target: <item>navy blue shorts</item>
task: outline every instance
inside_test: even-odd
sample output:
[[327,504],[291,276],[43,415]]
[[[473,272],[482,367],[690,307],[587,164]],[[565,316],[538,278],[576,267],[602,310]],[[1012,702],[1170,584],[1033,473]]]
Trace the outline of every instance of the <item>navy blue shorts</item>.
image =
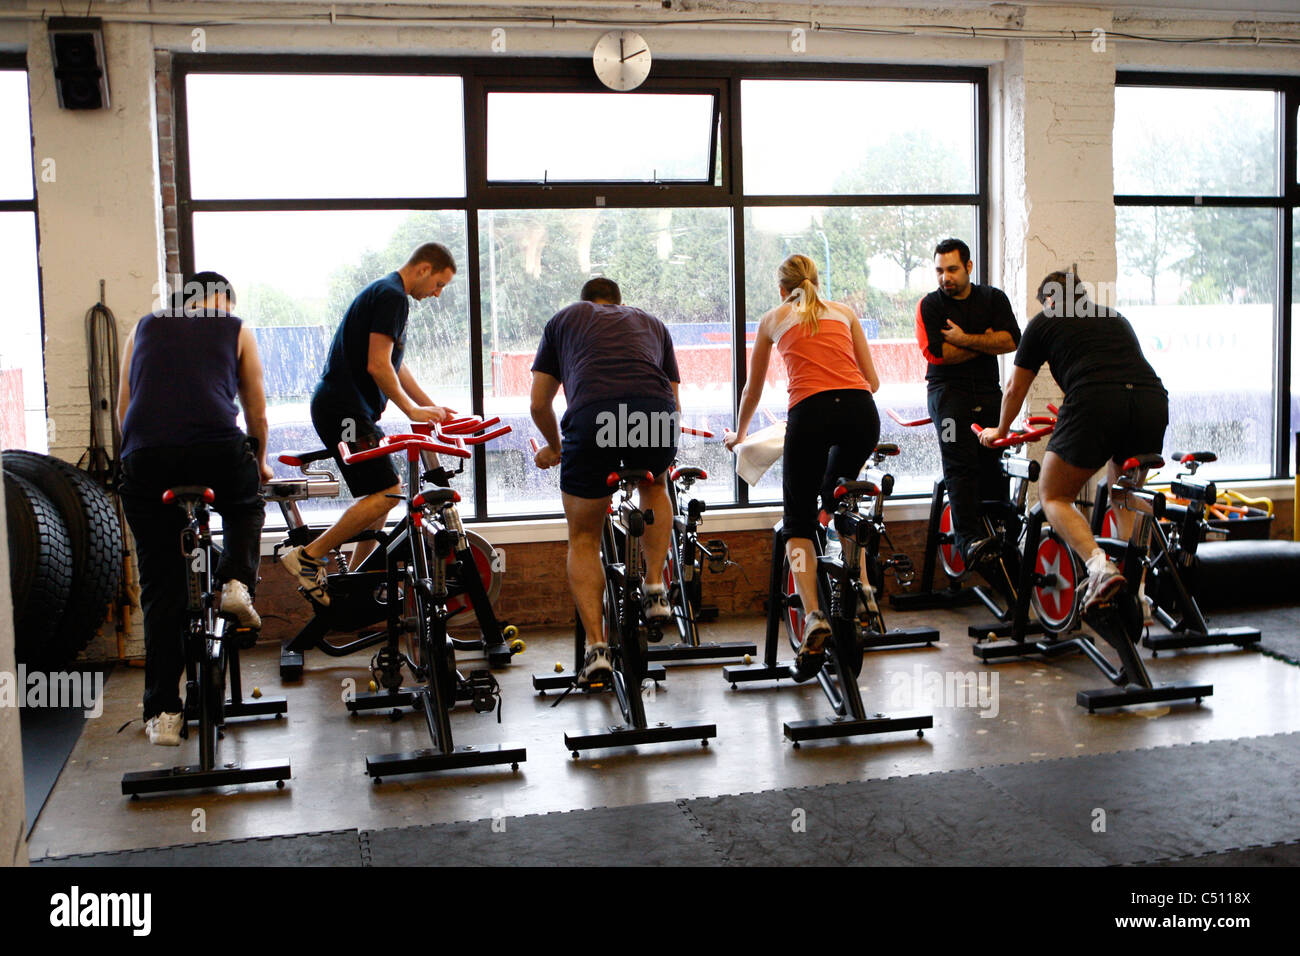
[[344,464],[337,450],[339,441],[344,439],[345,428],[353,451],[376,447],[385,434],[368,417],[343,403],[338,402],[323,390],[317,390],[313,396],[310,407],[313,425],[326,448],[332,451],[341,476],[354,498],[361,498],[392,488],[400,483],[390,455],[350,465]]
[[676,456],[680,422],[674,403],[669,400],[636,398],[599,401],[565,413],[562,423],[561,491],[566,494],[585,499],[607,498],[614,491],[607,483],[608,474],[620,468],[643,468],[657,477],[669,468]]

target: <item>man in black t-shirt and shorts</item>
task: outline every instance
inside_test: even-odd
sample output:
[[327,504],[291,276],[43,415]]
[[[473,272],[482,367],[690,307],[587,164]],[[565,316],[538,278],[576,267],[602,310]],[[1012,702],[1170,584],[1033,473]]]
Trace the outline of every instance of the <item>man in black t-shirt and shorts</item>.
[[[675,456],[680,423],[678,387],[680,379],[671,337],[661,320],[641,310],[622,305],[619,286],[607,278],[593,278],[582,287],[581,301],[561,310],[547,323],[532,368],[531,415],[546,441],[534,460],[541,469],[561,465],[560,486],[569,535],[567,567],[571,590],[587,637],[587,654],[579,680],[586,683],[611,669],[602,616],[605,575],[600,560],[600,537],[612,494],[606,476],[620,468],[641,468],[655,476],[653,483],[642,483],[639,489],[640,508],[653,511],[657,519],[646,526],[643,615],[648,622],[666,622],[671,616],[664,585],[663,571],[673,519],[664,477]],[[557,423],[552,403],[562,385],[568,406],[561,422]]]
[[1001,392],[997,355],[1013,351],[1020,340],[1020,330],[1006,294],[991,286],[971,283],[972,262],[967,244],[955,238],[938,243],[934,256],[939,288],[918,302],[916,317],[916,337],[929,364],[926,375],[928,411],[937,433],[954,534],[968,572],[999,556],[996,540],[986,534],[982,519],[982,502],[1006,499],[1008,492],[1007,479],[1000,470],[1000,452],[980,447],[970,425],[986,427],[996,424]]
[[[1168,420],[1168,397],[1161,381],[1144,357],[1132,327],[1121,314],[1095,305],[1073,273],[1055,272],[1044,278],[1037,295],[1044,308],[1027,326],[1015,358],[1015,370],[1003,400],[999,425],[982,431],[980,441],[987,446],[1008,433],[1042,364],[1046,362],[1065,396],[1055,429],[1047,447],[1038,491],[1048,523],[1085,562],[1089,575],[1084,601],[1085,611],[1111,598],[1124,587],[1124,579],[1091,534],[1089,524],[1073,504],[1083,485],[1105,464],[1109,483],[1114,483],[1126,458],[1161,451]],[[1121,508],[1116,512],[1122,538],[1129,534],[1132,516]]]
[[[335,462],[355,501],[332,526],[311,542],[282,554],[281,564],[308,598],[322,605],[330,604],[324,556],[364,530],[382,528],[402,486],[388,456],[346,466],[336,450],[341,440],[358,449],[375,447],[384,432],[376,425],[390,399],[411,422],[442,422],[451,410],[435,405],[403,362],[410,297],[418,301],[439,295],[455,276],[456,266],[450,251],[441,243],[427,243],[416,248],[402,268],[372,282],[355,297],[335,333],[321,378],[311,400],[312,422],[325,447],[334,453]],[[359,542],[351,563],[355,567],[375,547],[372,541]]]

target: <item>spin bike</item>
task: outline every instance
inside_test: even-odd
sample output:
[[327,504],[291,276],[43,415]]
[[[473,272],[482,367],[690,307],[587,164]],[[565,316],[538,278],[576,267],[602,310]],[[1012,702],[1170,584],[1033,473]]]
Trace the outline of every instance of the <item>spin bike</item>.
[[[341,441],[338,452],[347,465],[397,453],[405,454],[408,470],[404,499],[406,518],[380,548],[385,563],[387,627],[386,642],[371,662],[374,692],[355,695],[346,704],[350,714],[387,709],[395,720],[406,705],[423,714],[433,748],[366,756],[367,772],[378,785],[384,776],[509,763],[514,771],[526,758],[526,749],[506,743],[483,747],[454,745],[449,711],[459,702],[470,702],[477,713],[500,712],[500,689],[490,670],[474,670],[466,677],[457,670],[454,643],[446,633],[451,616],[448,565],[462,535],[455,507],[460,495],[451,488],[422,484],[422,453],[466,459],[472,454],[464,445],[485,441],[503,431],[475,438],[452,437],[434,427],[425,434],[387,435],[377,447],[353,452]],[[403,688],[402,668],[406,667],[420,686]]]
[[[255,643],[257,633],[242,629],[237,632],[232,621],[217,612],[220,595],[212,577],[219,553],[211,538],[209,505],[215,500],[213,490],[200,486],[175,486],[162,495],[164,504],[176,504],[185,512],[186,524],[181,536],[181,547],[187,570],[187,612],[190,622],[184,638],[186,683],[182,735],[188,738],[190,718],[198,721],[199,764],[168,769],[124,773],[121,792],[137,800],[140,794],[211,788],[274,780],[280,790],[292,774],[287,759],[216,765],[217,741],[224,736],[225,719],[233,717],[273,715],[278,719],[288,709],[284,697],[250,701],[243,699],[240,677],[239,650]],[[224,696],[228,682],[231,695],[228,701]]]
[[[1149,564],[1149,544],[1167,510],[1164,494],[1141,487],[1145,471],[1163,466],[1163,458],[1156,453],[1130,458],[1124,462],[1123,473],[1108,492],[1112,506],[1134,512],[1133,528],[1128,541],[1100,539],[1098,543],[1118,562],[1125,579],[1125,588],[1114,598],[1085,615],[1081,612],[1086,567],[1054,530],[1044,528],[1045,516],[1040,502],[1030,510],[1026,523],[1024,555],[1019,584],[1019,599],[1013,610],[1009,640],[974,645],[974,654],[986,663],[1010,657],[1037,656],[1048,660],[1082,651],[1114,687],[1079,691],[1075,701],[1091,713],[1098,709],[1157,702],[1194,699],[1197,703],[1214,693],[1212,685],[1183,682],[1154,685],[1135,647],[1143,632],[1143,617],[1138,597],[1142,577]],[[1066,640],[1060,636],[1076,627],[1081,619],[1115,650],[1120,664],[1113,664],[1086,633]],[[1028,614],[1031,603],[1046,634],[1040,641],[1028,637]]]
[[[649,665],[647,644],[663,640],[660,624],[645,622],[642,613],[645,526],[657,520],[652,511],[642,511],[632,500],[637,486],[655,480],[651,472],[627,467],[609,474],[607,482],[619,499],[606,516],[602,530],[600,552],[605,574],[604,611],[607,642],[614,666],[609,679],[583,684],[577,680],[585,657],[586,635],[580,614],[576,615],[574,667],[551,674],[534,674],[533,686],[542,696],[549,690],[564,690],[556,705],[576,688],[591,693],[613,689],[624,723],[596,731],[565,735],[565,743],[575,760],[585,750],[697,739],[707,748],[709,739],[717,736],[715,724],[695,722],[673,725],[648,722],[642,690],[648,680],[657,685],[665,676],[663,665]],[[621,542],[615,531],[617,525],[622,531]],[[540,446],[532,439],[534,451]]]
[[[1157,656],[1160,650],[1190,648],[1232,644],[1242,648],[1258,643],[1262,637],[1259,629],[1243,626],[1212,628],[1194,596],[1183,581],[1181,571],[1191,566],[1208,527],[1205,516],[1206,508],[1217,500],[1217,489],[1214,481],[1194,478],[1199,465],[1218,460],[1213,452],[1174,453],[1173,459],[1186,468],[1186,473],[1178,473],[1170,486],[1171,496],[1183,500],[1185,504],[1166,503],[1168,523],[1156,522],[1151,532],[1155,547],[1147,558],[1145,593],[1153,602],[1152,615],[1168,629],[1168,634],[1145,633],[1141,643]],[[1092,514],[1092,529],[1095,536],[1112,539],[1118,537],[1118,525],[1113,510],[1109,508],[1109,488],[1102,481],[1098,486]]]
[[[757,653],[756,645],[750,642],[701,642],[698,623],[717,618],[717,608],[703,605],[703,577],[705,572],[722,573],[730,563],[728,546],[720,539],[701,541],[698,530],[707,503],[691,496],[692,484],[709,478],[705,470],[694,467],[678,467],[675,462],[669,476],[668,493],[673,512],[673,525],[665,566],[665,580],[669,602],[681,642],[670,644],[659,644],[648,648],[648,660],[686,660],[697,661],[726,658],[739,658]],[[714,437],[713,432],[682,425],[682,433],[707,438]]]
[[[827,556],[825,531],[819,528],[814,543],[820,606],[826,609],[832,632],[824,647],[825,660],[816,677],[833,710],[834,716],[784,723],[784,734],[798,749],[802,741],[915,730],[919,738],[934,723],[931,715],[911,714],[893,717],[866,713],[857,680],[861,670],[866,632],[859,626],[859,608],[869,599],[862,584],[861,559],[879,540],[883,498],[892,490],[893,478],[874,466],[863,481],[840,480],[835,490],[836,509],[831,519],[841,539],[841,556]],[[735,690],[737,683],[795,677],[794,661],[779,661],[779,633],[783,623],[791,648],[798,652],[803,640],[804,615],[782,536],[782,524],[776,525],[774,537],[763,662],[724,667],[723,676]],[[875,508],[870,516],[858,513],[863,498],[875,498]],[[897,445],[882,445],[876,450],[875,463],[884,455],[897,453]]]
[[[349,567],[347,557],[340,550],[331,554],[340,569],[327,577],[331,603],[325,606],[312,600],[313,618],[281,648],[281,681],[296,681],[302,678],[305,653],[312,648],[337,658],[384,642],[387,631],[381,626],[387,616],[384,544],[406,531],[405,519],[389,532],[364,531],[350,541],[374,540],[380,544],[356,567]],[[449,627],[478,623],[479,640],[452,639],[458,651],[482,650],[492,667],[508,666],[513,655],[526,649],[515,626],[498,619],[492,609],[503,579],[492,546],[478,534],[464,529],[457,516],[452,523],[458,536],[448,560]],[[336,498],[340,484],[329,471],[311,465],[334,457],[331,450],[280,454],[279,462],[303,469],[304,479],[276,479],[266,484],[266,497],[279,505],[287,527],[287,537],[274,548],[277,560],[281,550],[309,544],[322,530],[306,526],[297,502],[311,498]],[[488,432],[501,420],[471,416],[452,420],[439,426],[440,435],[467,438],[467,444],[479,444],[508,433],[508,425]],[[443,467],[435,454],[421,450],[422,480],[446,489],[464,469],[463,459],[455,471]],[[430,436],[432,425],[412,424],[413,433]],[[354,634],[352,639],[337,643],[328,639],[331,633]]]
[[[1002,456],[999,467],[1013,489],[1006,499],[981,503],[986,534],[999,540],[999,559],[996,565],[980,571],[986,582],[966,589],[961,586],[967,570],[954,534],[951,507],[948,502],[946,481],[943,477],[934,481],[919,592],[891,594],[890,604],[897,609],[955,608],[980,601],[995,618],[992,626],[968,626],[971,637],[1007,636],[1011,611],[1017,599],[1016,583],[1021,559],[1020,545],[1029,486],[1038,480],[1041,464],[1027,457],[1013,454],[1008,450]],[[1057,408],[1048,404],[1052,416],[1032,416],[1027,419],[1029,430],[1018,433],[996,443],[998,447],[1010,449],[1050,435],[1055,425]],[[890,408],[886,410],[893,420],[904,427],[928,426],[932,419],[905,420]],[[948,583],[939,589],[934,585],[938,570],[944,573]],[[978,433],[979,427],[973,424],[972,431]]]

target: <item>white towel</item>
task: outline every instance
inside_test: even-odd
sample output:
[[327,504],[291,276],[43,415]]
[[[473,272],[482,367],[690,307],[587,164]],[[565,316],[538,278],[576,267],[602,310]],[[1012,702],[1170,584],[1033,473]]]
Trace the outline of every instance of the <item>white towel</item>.
[[744,441],[734,447],[737,474],[751,486],[755,486],[775,462],[780,459],[783,453],[786,426],[786,422],[782,421],[756,432],[748,435]]

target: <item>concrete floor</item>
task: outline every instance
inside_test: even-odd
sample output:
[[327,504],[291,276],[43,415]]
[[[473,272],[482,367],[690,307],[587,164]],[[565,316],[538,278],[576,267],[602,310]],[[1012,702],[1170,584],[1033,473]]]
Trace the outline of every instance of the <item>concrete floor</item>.
[[[148,746],[139,723],[142,670],[117,668],[107,686],[103,716],[88,723],[29,840],[31,857],[351,828],[382,828],[617,805],[887,777],[1300,730],[1300,669],[1253,651],[1214,649],[1145,656],[1154,681],[1199,680],[1213,682],[1216,693],[1202,704],[1156,705],[1089,715],[1074,703],[1076,690],[1106,686],[1100,674],[1080,655],[1049,664],[1015,661],[986,666],[973,657],[965,626],[987,616],[974,609],[888,614],[891,627],[925,624],[940,627],[942,639],[937,647],[871,652],[859,678],[869,710],[932,712],[935,726],[919,740],[913,732],[806,744],[797,752],[783,736],[781,723],[830,713],[817,685],[748,684],[731,691],[716,665],[670,665],[668,678],[647,705],[653,721],[711,720],[719,734],[706,750],[695,741],[588,753],[570,760],[562,734],[617,722],[613,696],[571,696],[556,708],[531,690],[531,674],[572,659],[572,636],[555,630],[526,633],[529,649],[498,675],[504,695],[504,723],[462,707],[453,716],[457,744],[512,742],[528,747],[528,759],[515,774],[506,767],[392,778],[375,787],[364,772],[364,755],[428,746],[423,721],[411,712],[396,724],[380,714],[349,718],[340,699],[346,677],[366,686],[368,653],[340,660],[309,652],[303,682],[280,688],[277,647],[264,645],[245,655],[244,688],[288,696],[288,719],[233,722],[219,748],[222,761],[291,758],[294,775],[282,792],[270,784],[129,800],[119,793],[122,773],[196,762],[196,743],[185,741],[179,750]],[[762,619],[741,618],[703,627],[704,640],[762,640]],[[939,679],[951,686],[984,681],[986,708],[934,693]]]

